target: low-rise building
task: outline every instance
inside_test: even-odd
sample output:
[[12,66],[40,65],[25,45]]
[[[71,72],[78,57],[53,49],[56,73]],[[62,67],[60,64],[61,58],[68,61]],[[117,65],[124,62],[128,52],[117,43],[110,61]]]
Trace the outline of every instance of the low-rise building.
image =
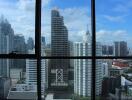
[[17,85],[11,88],[7,97],[8,100],[37,100],[37,85],[33,85],[21,84],[17,84]]
[[10,88],[11,86],[11,79],[10,78],[6,78],[0,77],[0,100],[6,99],[7,96]]

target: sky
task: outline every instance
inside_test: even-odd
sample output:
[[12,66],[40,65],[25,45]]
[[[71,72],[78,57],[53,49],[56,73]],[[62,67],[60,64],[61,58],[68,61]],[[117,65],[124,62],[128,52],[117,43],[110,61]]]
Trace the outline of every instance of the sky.
[[[114,42],[112,41],[127,41],[129,46],[132,47],[131,44],[132,38],[132,30],[131,25],[132,27],[132,21],[131,19],[132,13],[131,14],[132,9],[132,0],[96,0],[96,33],[97,41],[99,41],[103,44],[105,44],[109,43],[110,44]],[[42,35],[46,37],[46,41],[50,43],[51,29],[51,9],[52,9],[56,7],[59,9],[60,13],[64,18],[64,24],[67,26],[68,30],[69,40],[75,42],[82,41],[82,37],[86,32],[88,28],[91,33],[91,11],[90,0],[42,0]],[[4,15],[4,17],[8,19],[9,22],[14,30],[15,34],[23,34],[27,40],[28,37],[33,37],[34,39],[35,34],[34,29],[35,31],[35,0],[0,0],[0,15]]]

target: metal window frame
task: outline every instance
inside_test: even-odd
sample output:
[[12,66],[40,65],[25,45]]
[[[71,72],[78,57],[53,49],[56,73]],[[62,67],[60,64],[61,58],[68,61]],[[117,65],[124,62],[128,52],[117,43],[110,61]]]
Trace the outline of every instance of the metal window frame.
[[[96,60],[99,59],[132,59],[132,56],[106,56],[108,57],[104,56],[106,57],[102,56],[96,56],[96,11],[95,7],[96,8],[95,4],[96,2],[95,0],[91,0],[91,23],[92,37],[92,56],[65,56],[61,57],[63,56],[58,57],[60,56],[55,57],[49,56],[42,56],[41,59],[91,59],[92,61],[92,78],[91,76],[92,80],[91,84],[92,88],[91,93],[91,98],[92,100],[96,100],[96,69],[95,71],[96,67]],[[41,97],[41,94],[40,95]]]
[[7,54],[0,54],[0,59],[36,59],[37,61],[37,92],[38,100],[41,100],[41,0],[34,0],[36,1],[35,4],[35,54],[17,54],[13,53]]
[[122,56],[123,57],[119,56],[106,56],[108,57],[100,56],[96,56],[96,15],[95,10],[96,12],[95,7],[95,0],[91,0],[91,21],[92,37],[92,56],[67,56],[61,57],[63,56],[59,57],[55,57],[49,56],[51,57],[45,56],[41,57],[41,6],[42,0],[36,0],[35,9],[35,54],[0,54],[0,59],[36,59],[37,61],[37,90],[38,100],[41,100],[41,59],[91,59],[92,61],[92,81],[91,83],[92,87],[91,94],[92,92],[91,97],[92,100],[96,100],[96,92],[95,88],[96,82],[95,84],[96,80],[96,59],[132,59],[132,56],[124,56],[126,57]]

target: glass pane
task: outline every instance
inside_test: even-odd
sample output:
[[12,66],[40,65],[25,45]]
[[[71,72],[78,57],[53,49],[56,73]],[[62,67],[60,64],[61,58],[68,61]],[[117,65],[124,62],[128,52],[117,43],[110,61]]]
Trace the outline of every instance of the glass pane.
[[0,100],[16,100],[20,99],[25,100],[37,100],[37,69],[36,60],[32,59],[0,59]]
[[102,44],[102,56],[131,56],[132,54],[132,48],[131,44],[132,40],[131,27],[130,27],[132,22],[131,19],[131,12],[132,6],[131,8],[132,1],[130,0],[106,0],[96,0],[96,40]]
[[48,78],[46,82],[48,82],[48,84],[45,93],[46,93],[45,98],[45,100],[49,100],[49,98],[56,99],[60,99],[77,100],[91,100],[91,89],[92,89],[91,85],[91,81],[92,69],[91,71],[92,65],[92,60],[88,59],[47,59],[46,62],[46,70],[48,70],[46,74],[47,77],[48,75]]
[[48,98],[55,99],[71,99],[73,95],[74,79],[73,81],[74,77],[73,73],[74,71],[73,72],[74,64],[74,60],[64,59],[49,59],[45,60],[46,62],[45,73],[46,79],[46,83],[45,87],[46,87],[45,95],[45,99],[48,100],[50,99]]
[[[46,56],[91,56],[91,36],[92,38],[91,31],[91,14],[90,0],[77,0],[79,1],[73,0],[51,0],[48,2],[47,2],[43,0],[42,13],[42,41],[45,47]],[[79,55],[78,53],[77,53],[80,48],[82,50]],[[83,49],[87,48],[87,51],[83,50]],[[76,48],[75,50],[74,52],[74,48]]]
[[75,59],[74,62],[74,93],[75,97],[74,100],[91,100],[91,96],[92,86],[91,82],[92,84],[92,60],[90,59]]
[[132,63],[132,59],[103,59],[99,59],[97,60],[96,61],[96,70],[99,70],[97,71],[96,72],[96,80],[99,80],[96,83],[96,87],[101,87],[97,90],[96,88],[96,93],[99,93],[100,91],[99,98],[102,100],[118,100],[116,99],[123,100],[128,100],[132,99],[132,95],[130,94],[132,94],[131,90],[132,86],[132,69],[131,65]]
[[11,53],[24,54],[28,53],[28,50],[34,48],[35,30],[35,0],[0,0],[0,34],[0,54],[9,54]]

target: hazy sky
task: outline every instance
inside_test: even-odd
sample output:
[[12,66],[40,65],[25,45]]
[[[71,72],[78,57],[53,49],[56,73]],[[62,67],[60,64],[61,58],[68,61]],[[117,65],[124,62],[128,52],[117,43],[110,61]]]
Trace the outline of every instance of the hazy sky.
[[[96,0],[96,26],[97,40],[102,42],[103,43],[109,43],[116,40],[122,40],[126,41],[130,44],[131,44],[132,38],[131,29],[132,31],[131,25],[132,27],[132,18],[131,20],[132,12],[131,14],[132,8],[132,0]],[[64,22],[68,29],[69,36],[69,40],[76,41],[80,41],[82,40],[82,36],[86,31],[88,26],[89,31],[91,27],[90,22],[91,11],[90,0],[42,0],[42,34],[47,38],[45,39],[49,42],[50,41],[51,29],[50,24],[51,26],[51,11],[54,7],[58,7],[60,13],[64,18]],[[30,36],[34,38],[34,31],[35,27],[34,26],[35,20],[34,15],[35,17],[35,0],[0,0],[0,12],[1,16],[2,14],[8,19],[12,26],[15,32],[15,34],[23,34],[26,38]]]

